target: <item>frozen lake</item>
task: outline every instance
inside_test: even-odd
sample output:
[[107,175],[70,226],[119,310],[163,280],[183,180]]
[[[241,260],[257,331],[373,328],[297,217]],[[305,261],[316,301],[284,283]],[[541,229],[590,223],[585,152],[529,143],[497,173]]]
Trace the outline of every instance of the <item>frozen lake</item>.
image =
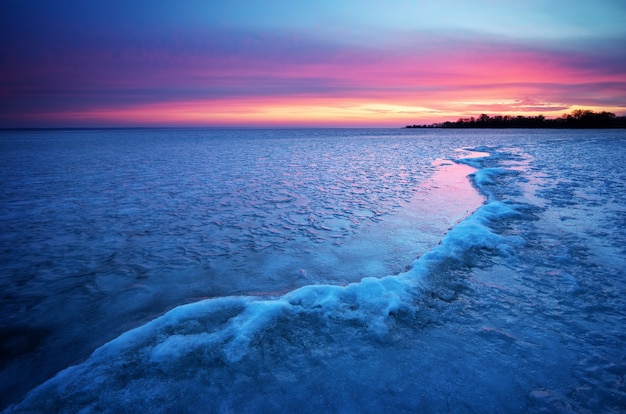
[[121,411],[180,412],[379,412],[386,409],[401,412],[618,412],[626,409],[626,271],[625,130],[387,130],[371,129],[245,130],[166,129],[0,132],[1,341],[1,403],[10,412],[117,412]]

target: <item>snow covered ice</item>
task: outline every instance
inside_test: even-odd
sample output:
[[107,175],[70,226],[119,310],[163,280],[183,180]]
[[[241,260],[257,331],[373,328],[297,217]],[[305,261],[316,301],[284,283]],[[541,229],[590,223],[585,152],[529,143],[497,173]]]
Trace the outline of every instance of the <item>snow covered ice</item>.
[[32,132],[2,135],[2,327],[3,333],[2,387],[5,412],[375,412],[617,412],[626,410],[626,299],[626,215],[624,155],[626,151],[626,133],[619,131],[226,130]]

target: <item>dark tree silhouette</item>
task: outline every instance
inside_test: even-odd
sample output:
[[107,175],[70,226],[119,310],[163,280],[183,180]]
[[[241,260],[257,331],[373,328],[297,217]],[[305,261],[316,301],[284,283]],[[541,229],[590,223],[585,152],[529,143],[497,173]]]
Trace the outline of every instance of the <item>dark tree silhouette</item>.
[[490,116],[486,114],[482,114],[477,118],[472,117],[468,118],[461,118],[454,122],[447,121],[442,123],[438,123],[426,125],[409,125],[404,128],[626,128],[626,117],[618,117],[613,113],[604,111],[599,113],[594,112],[590,110],[577,109],[570,114],[564,114],[561,118],[551,119],[547,119],[542,115],[525,117],[520,115],[517,116],[501,115]]

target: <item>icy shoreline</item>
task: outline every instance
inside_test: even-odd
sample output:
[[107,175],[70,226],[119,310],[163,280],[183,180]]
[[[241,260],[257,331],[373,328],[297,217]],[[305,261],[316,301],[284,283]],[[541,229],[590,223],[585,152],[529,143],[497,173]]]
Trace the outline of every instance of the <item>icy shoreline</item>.
[[[177,307],[151,322],[127,332],[97,349],[85,363],[66,369],[28,394],[23,402],[10,408],[6,412],[26,412],[44,402],[45,409],[63,410],[78,408],[68,401],[81,400],[90,394],[98,398],[104,394],[113,399],[120,409],[124,404],[121,389],[111,394],[104,389],[96,391],[100,384],[105,387],[122,373],[116,371],[122,367],[151,367],[145,381],[155,381],[153,368],[166,376],[160,380],[167,382],[168,376],[175,365],[187,366],[186,360],[199,358],[210,366],[216,364],[236,364],[251,357],[260,345],[258,341],[283,320],[312,319],[320,323],[359,325],[369,335],[382,339],[388,335],[397,319],[415,318],[420,309],[420,298],[428,289],[426,277],[446,262],[461,262],[469,249],[483,249],[504,250],[501,238],[490,231],[488,225],[494,218],[515,214],[514,209],[495,200],[480,207],[449,230],[438,245],[414,261],[405,273],[378,278],[368,277],[345,286],[329,285],[312,285],[302,287],[278,297],[236,296],[210,299]],[[465,165],[460,163],[452,165],[440,161],[438,166],[444,173],[440,176],[435,175],[433,186],[458,185],[458,176],[472,171],[460,167]],[[84,401],[80,406],[96,410],[95,401]],[[472,152],[463,157],[465,163],[470,163]],[[139,371],[130,377],[142,376]]]
[[[483,206],[451,228],[438,245],[424,253],[406,269],[393,276],[379,278],[365,277],[359,282],[309,285],[281,294],[250,297],[232,296],[183,305],[144,325],[122,335],[97,350],[85,363],[68,369],[30,393],[24,401],[6,412],[114,412],[136,410],[191,412],[379,412],[389,410],[396,412],[621,412],[626,405],[624,336],[626,277],[624,273],[624,208],[623,135],[570,137],[555,134],[498,137],[498,145],[479,144],[470,148],[490,152],[490,156],[456,161],[477,168],[471,179],[487,199]],[[453,165],[444,159],[436,162],[440,168]]]

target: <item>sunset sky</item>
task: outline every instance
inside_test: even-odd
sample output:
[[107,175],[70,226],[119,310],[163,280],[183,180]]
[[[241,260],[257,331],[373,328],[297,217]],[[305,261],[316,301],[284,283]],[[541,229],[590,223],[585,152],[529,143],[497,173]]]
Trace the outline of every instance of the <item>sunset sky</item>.
[[626,115],[626,0],[565,1],[559,0],[456,0],[421,1],[327,0],[308,1],[280,0],[171,0],[1,0],[0,7],[0,127],[135,126],[355,126],[399,127],[407,124],[436,122],[484,113],[558,116],[580,107]]

